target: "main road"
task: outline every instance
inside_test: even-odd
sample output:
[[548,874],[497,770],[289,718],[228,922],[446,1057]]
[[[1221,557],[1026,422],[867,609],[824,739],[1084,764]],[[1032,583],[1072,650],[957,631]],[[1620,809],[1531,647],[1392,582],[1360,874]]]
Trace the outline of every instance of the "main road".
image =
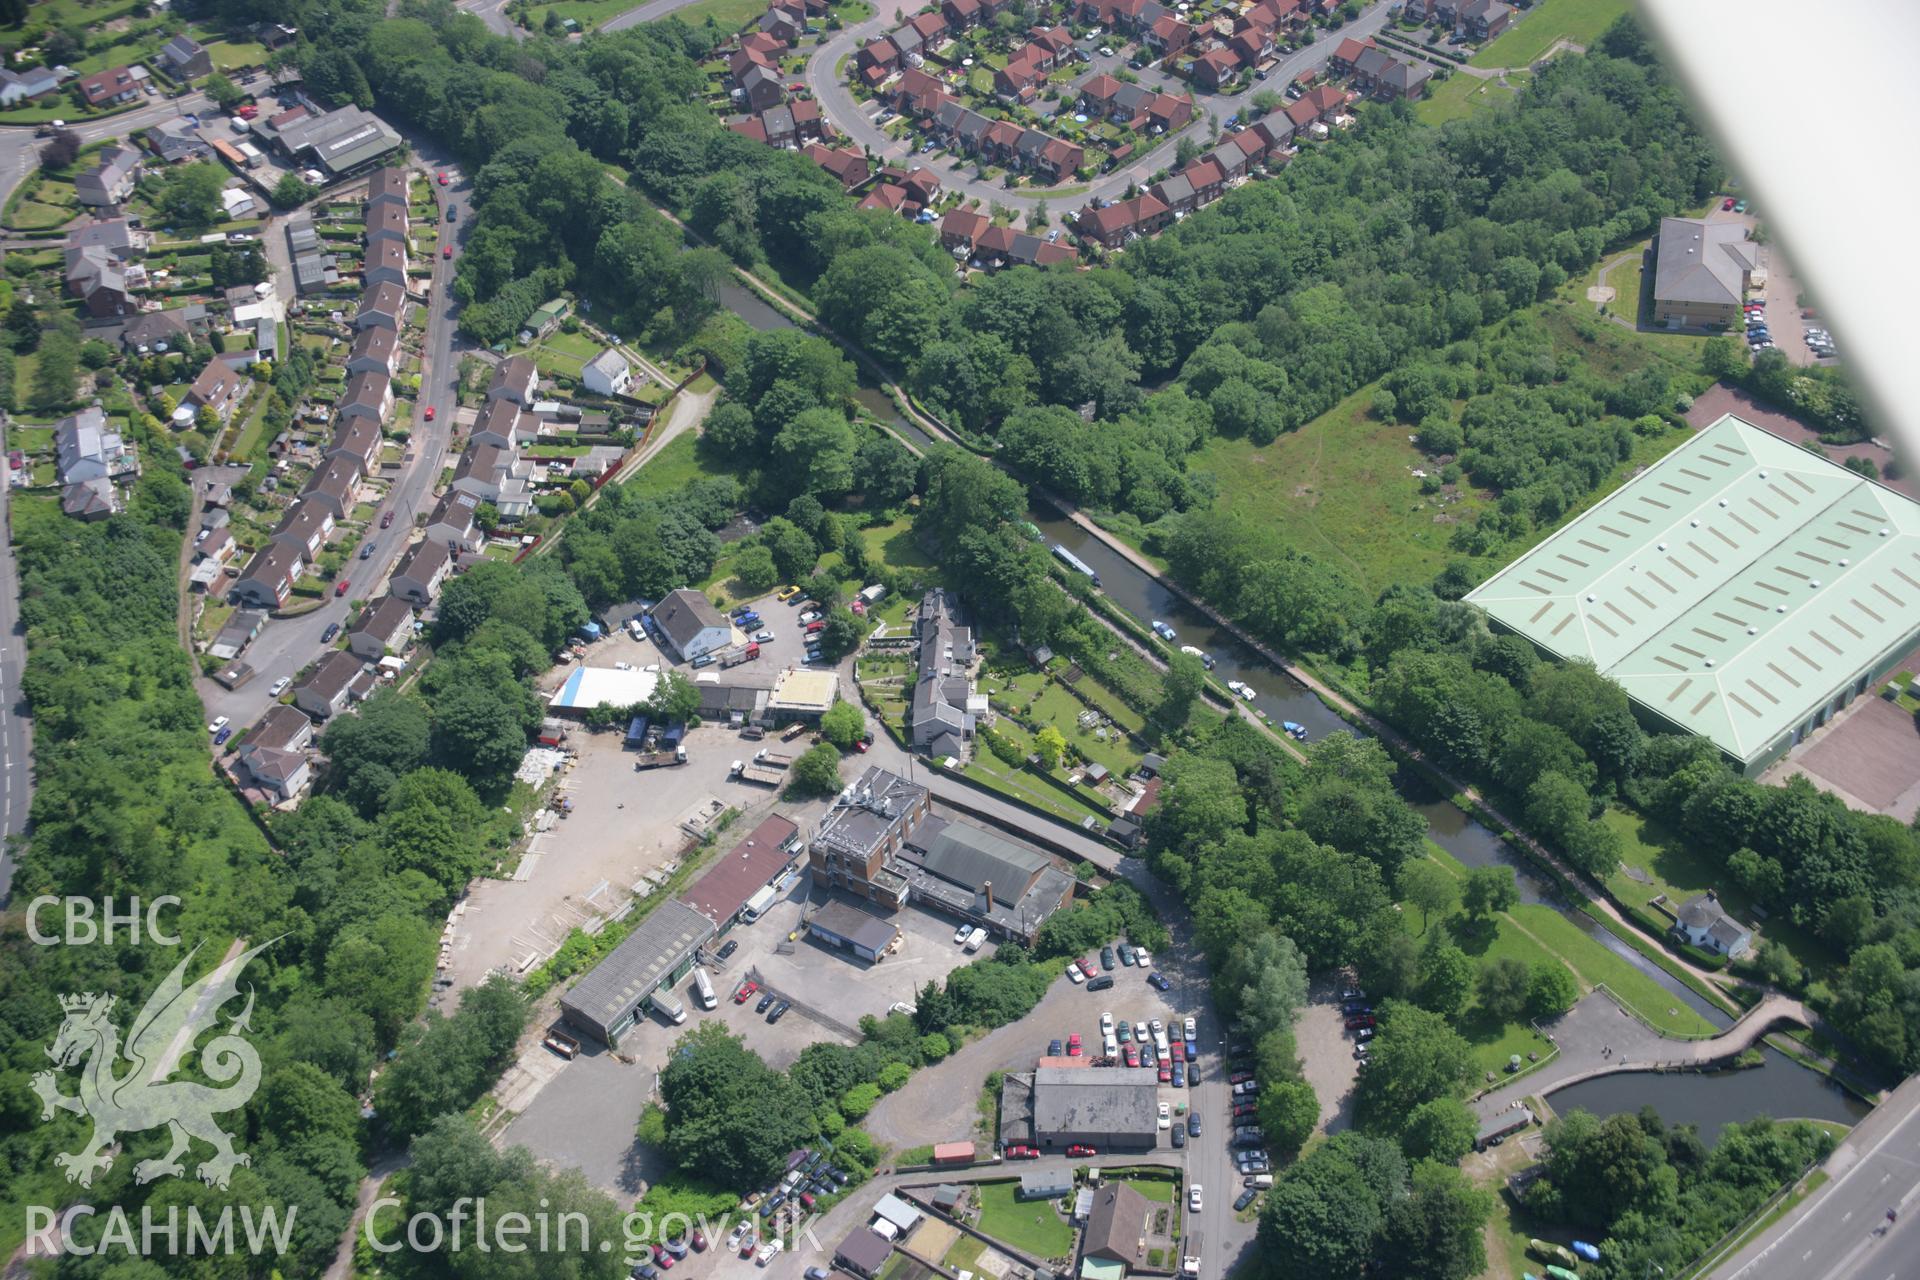
[[[1712,1280],[1903,1280],[1920,1274],[1920,1185],[1920,1076],[1906,1080],[1839,1145],[1823,1166],[1829,1180],[1761,1235],[1711,1270]],[[1891,1209],[1898,1215],[1890,1225],[1887,1215]]]
[[[422,364],[422,384],[408,447],[414,458],[392,484],[378,510],[395,514],[391,529],[370,528],[365,539],[377,548],[367,560],[349,559],[340,574],[352,583],[346,597],[326,596],[318,609],[296,617],[270,620],[243,656],[256,675],[233,691],[203,677],[197,684],[210,719],[224,714],[241,729],[255,722],[274,701],[269,689],[280,676],[291,676],[323,654],[322,634],[330,624],[345,625],[351,599],[372,599],[383,593],[385,580],[410,541],[415,515],[430,510],[434,486],[449,450],[458,402],[454,317],[450,289],[456,263],[435,255]],[[449,199],[469,203],[469,181],[451,167],[451,160],[421,138],[409,138],[417,162],[428,171],[446,169],[451,185],[433,188],[444,206]],[[458,244],[470,221],[442,222],[442,229]],[[435,415],[431,423],[424,419],[429,407]]]
[[[915,0],[881,0],[875,17],[841,31],[817,47],[807,62],[805,77],[828,123],[860,147],[886,160],[906,160],[912,153],[911,141],[891,139],[854,97],[848,84],[836,73],[836,65],[872,39],[897,26],[902,17],[924,7]],[[1268,79],[1234,95],[1196,95],[1196,112],[1212,114],[1216,120],[1252,113],[1252,100],[1259,92],[1279,89],[1330,60],[1341,39],[1368,38],[1384,26],[1393,0],[1375,0],[1358,18],[1279,61]],[[988,204],[1030,209],[1044,201],[1062,199],[1043,188],[1011,188],[968,176],[976,166],[966,157],[950,157],[940,164],[942,184]],[[1102,176],[1088,187],[1072,187],[1075,206],[1097,199],[1120,199],[1130,184],[1144,184],[1154,171],[1171,166],[1171,154],[1164,144],[1150,149],[1129,166]],[[931,158],[921,158],[918,162],[927,167]],[[654,7],[669,0],[654,0]]]

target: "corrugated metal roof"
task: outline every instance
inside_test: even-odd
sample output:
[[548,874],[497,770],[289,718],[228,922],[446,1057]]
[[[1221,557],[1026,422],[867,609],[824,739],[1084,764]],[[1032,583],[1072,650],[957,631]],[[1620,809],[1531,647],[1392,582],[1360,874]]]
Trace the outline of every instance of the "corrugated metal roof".
[[1920,504],[1728,414],[1473,591],[1466,597],[1500,622],[1561,657],[1589,660],[1662,718],[1708,738],[1737,759],[1750,760],[1794,728],[1879,657],[1908,642],[1920,623]]

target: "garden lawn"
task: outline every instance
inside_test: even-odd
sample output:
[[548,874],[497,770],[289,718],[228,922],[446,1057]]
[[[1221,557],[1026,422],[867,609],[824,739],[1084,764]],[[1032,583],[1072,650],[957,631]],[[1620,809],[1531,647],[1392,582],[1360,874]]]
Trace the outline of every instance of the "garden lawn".
[[[1610,807],[1601,819],[1620,836],[1622,863],[1606,881],[1607,888],[1636,915],[1659,921],[1655,928],[1665,928],[1665,917],[1647,904],[1656,896],[1665,895],[1669,907],[1676,910],[1690,898],[1712,889],[1734,917],[1755,927],[1756,934],[1781,943],[1818,978],[1827,975],[1843,962],[1826,943],[1779,914],[1759,922],[1751,897],[1732,880],[1718,860],[1678,840],[1661,822],[1621,808]],[[1644,879],[1636,879],[1627,872],[1630,867]]]
[[[1064,791],[1034,777],[1022,766],[1009,765],[982,745],[962,771],[966,777],[990,789],[1038,808],[1076,826],[1090,816],[1104,823],[1113,816],[1104,809],[1078,800]],[[1010,736],[1024,744],[1025,735],[1016,728]]]
[[1050,1202],[1024,1203],[1015,1200],[1018,1182],[994,1182],[976,1185],[980,1207],[979,1230],[1031,1255],[1044,1259],[1067,1255],[1073,1248],[1073,1231],[1059,1216]]
[[942,1261],[943,1265],[953,1271],[968,1270],[977,1270],[976,1265],[986,1248],[985,1242],[973,1236],[962,1234],[949,1250]]
[[1439,125],[1451,120],[1465,118],[1483,107],[1510,101],[1516,96],[1516,90],[1527,78],[1524,73],[1512,72],[1506,85],[1490,80],[1482,80],[1456,71],[1447,80],[1434,83],[1431,95],[1416,105],[1415,114],[1420,123]]
[[268,55],[263,45],[254,41],[219,40],[205,45],[217,71],[226,72],[239,68],[265,65]]
[[689,433],[673,440],[643,465],[623,484],[636,493],[648,496],[657,496],[677,491],[689,483],[711,473],[696,455],[697,438]]
[[913,569],[930,570],[936,567],[914,538],[910,518],[904,516],[890,523],[862,529],[859,534],[865,543],[868,556],[896,569]]
[[77,207],[28,199],[16,206],[10,216],[10,226],[22,231],[48,230],[62,226],[77,216]]
[[1487,68],[1528,65],[1543,55],[1561,38],[1588,48],[1615,20],[1629,12],[1628,0],[1540,0],[1530,11],[1523,11],[1518,22],[1468,60],[1471,66]]

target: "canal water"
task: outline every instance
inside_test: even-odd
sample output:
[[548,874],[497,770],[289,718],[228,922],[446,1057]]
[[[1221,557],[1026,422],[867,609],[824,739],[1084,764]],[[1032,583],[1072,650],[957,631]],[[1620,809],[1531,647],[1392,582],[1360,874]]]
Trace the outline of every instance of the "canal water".
[[1763,1047],[1764,1066],[1709,1074],[1669,1074],[1625,1073],[1600,1077],[1566,1087],[1548,1096],[1558,1114],[1582,1108],[1602,1117],[1635,1112],[1651,1104],[1667,1124],[1695,1124],[1703,1141],[1712,1146],[1724,1125],[1765,1115],[1778,1119],[1821,1119],[1854,1126],[1870,1111],[1868,1105],[1772,1048]]
[[[1557,1110],[1584,1107],[1603,1116],[1652,1104],[1669,1123],[1696,1123],[1709,1143],[1726,1123],[1762,1115],[1856,1122],[1868,1109],[1819,1075],[1771,1049],[1762,1049],[1767,1063],[1761,1068],[1710,1075],[1634,1074],[1600,1078],[1564,1089],[1551,1097]],[[1178,643],[1194,645],[1213,656],[1220,681],[1238,680],[1254,688],[1253,705],[1275,723],[1290,720],[1305,726],[1310,740],[1354,728],[1304,688],[1177,595],[1051,507],[1036,502],[1030,515],[1049,544],[1061,544],[1099,574],[1103,593],[1144,625],[1158,619],[1176,628]],[[1559,907],[1574,924],[1717,1027],[1730,1026],[1731,1018],[1562,899],[1557,890],[1485,826],[1430,789],[1418,777],[1402,777],[1400,789],[1428,821],[1428,837],[1470,868],[1498,863],[1514,868],[1523,900]],[[730,283],[720,287],[719,300],[759,332],[792,326],[790,319],[745,287]],[[879,387],[863,384],[855,397],[870,413],[922,447],[932,441],[902,417]]]

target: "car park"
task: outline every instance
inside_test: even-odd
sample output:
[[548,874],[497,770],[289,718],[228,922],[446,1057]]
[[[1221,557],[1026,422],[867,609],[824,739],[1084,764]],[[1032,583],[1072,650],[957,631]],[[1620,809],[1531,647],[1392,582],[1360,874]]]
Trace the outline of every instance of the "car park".
[[1122,943],[1118,946],[1117,951],[1120,962],[1123,966],[1130,967],[1136,964],[1136,957],[1134,949],[1130,944]]
[[1233,1203],[1234,1212],[1244,1211],[1252,1203],[1258,1194],[1253,1189],[1247,1189],[1238,1195]]
[[671,1255],[677,1259],[684,1259],[687,1255],[689,1248],[687,1241],[683,1239],[671,1239],[664,1242],[664,1246]]
[[766,1267],[785,1247],[782,1240],[775,1238],[767,1242],[760,1250],[755,1259],[757,1266]]
[[1171,1085],[1173,1082],[1170,1066],[1162,1065],[1158,1068],[1157,1077],[1159,1083]]
[[1186,1071],[1184,1064],[1176,1061],[1171,1068],[1171,1085],[1176,1088],[1187,1088]]
[[1157,990],[1164,992],[1170,989],[1171,983],[1161,974],[1156,972],[1149,975],[1147,982]]
[[781,1000],[769,1013],[766,1020],[770,1025],[778,1022],[792,1006],[789,1001]]
[[1734,210],[1737,213],[1743,214],[1747,212],[1748,206],[1748,202],[1743,199],[1736,203]]
[[1145,948],[1134,946],[1134,962],[1140,968],[1145,969],[1149,966],[1152,956]]
[[1160,1129],[1167,1129],[1171,1126],[1170,1105],[1165,1101],[1158,1103],[1157,1112],[1157,1124]]
[[1730,196],[1724,199],[1721,206],[1723,211],[1731,211],[1735,205],[1735,198]]

